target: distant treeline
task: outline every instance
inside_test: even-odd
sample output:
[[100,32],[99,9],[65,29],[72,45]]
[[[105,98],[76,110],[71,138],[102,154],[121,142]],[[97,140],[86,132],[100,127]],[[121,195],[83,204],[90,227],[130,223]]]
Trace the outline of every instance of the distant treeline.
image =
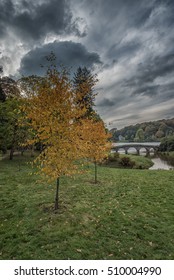
[[157,121],[146,122],[134,125],[131,125],[118,130],[114,128],[109,131],[112,133],[112,140],[115,141],[161,141],[164,137],[168,137],[174,135],[174,118],[170,119],[165,119]]

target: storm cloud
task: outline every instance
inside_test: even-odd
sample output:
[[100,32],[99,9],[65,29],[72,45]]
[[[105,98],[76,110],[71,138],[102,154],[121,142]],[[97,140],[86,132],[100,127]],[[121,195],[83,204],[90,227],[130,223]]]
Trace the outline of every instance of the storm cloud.
[[141,87],[143,83],[145,86],[147,83],[151,83],[154,82],[155,79],[166,76],[169,74],[174,72],[174,53],[172,54],[165,55],[161,57],[158,57],[160,56],[150,59],[150,60],[140,64],[137,68],[137,72],[136,76],[132,77],[125,83],[125,85],[130,86],[134,86]]
[[105,106],[110,107],[111,107],[115,105],[115,102],[109,99],[105,98],[97,105],[101,107],[107,107]]
[[119,128],[130,124],[158,119],[174,117],[174,17],[174,2],[170,0],[153,0],[149,1],[129,0],[95,0],[91,1],[87,0],[40,0],[36,1],[16,0],[1,0],[0,5],[0,36],[1,40],[0,51],[0,66],[2,63],[6,75],[12,74],[17,77],[20,75],[43,74],[43,69],[39,66],[46,63],[45,57],[53,51],[57,58],[57,63],[65,65],[74,72],[78,66],[85,66],[98,74],[99,82],[97,86],[96,109],[106,123]]
[[56,57],[57,66],[62,65],[66,67],[71,71],[76,71],[79,66],[86,67],[90,69],[96,64],[101,64],[100,58],[97,53],[88,52],[86,48],[80,43],[75,43],[70,41],[60,42],[55,41],[55,42],[44,45],[43,47],[37,48],[31,51],[24,56],[21,61],[21,65],[19,70],[20,74],[25,75],[42,75],[45,73],[45,69],[41,67],[41,65],[46,66],[48,65],[46,58],[52,51]]
[[9,29],[16,34],[20,39],[29,41],[30,40],[35,40],[37,41],[42,38],[49,34],[65,34],[73,32],[79,36],[84,36],[85,32],[81,33],[78,29],[78,18],[74,19],[69,6],[69,1],[64,0],[38,1],[31,1],[23,0],[19,1],[5,0],[0,1],[0,37],[5,37]]

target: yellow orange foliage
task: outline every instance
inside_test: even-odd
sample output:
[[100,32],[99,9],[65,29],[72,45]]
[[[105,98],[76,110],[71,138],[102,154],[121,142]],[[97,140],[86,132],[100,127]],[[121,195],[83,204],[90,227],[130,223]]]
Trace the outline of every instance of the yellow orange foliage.
[[[27,144],[33,144],[38,142],[42,142],[44,146],[43,150],[36,160],[40,167],[40,171],[53,180],[64,174],[69,175],[77,171],[77,167],[76,160],[82,158],[82,146],[81,148],[78,134],[79,126],[78,122],[76,120],[80,118],[84,113],[85,108],[79,108],[74,105],[74,95],[71,84],[65,71],[61,73],[55,70],[49,70],[45,79],[36,80],[33,88],[33,79],[31,78],[32,87],[27,86],[27,96],[25,105],[22,109],[25,111],[26,117],[29,121],[30,128],[35,132],[33,139],[27,142]],[[31,81],[27,80],[27,85]]]
[[81,121],[83,129],[80,130],[80,135],[86,145],[85,144],[85,149],[84,153],[86,154],[86,158],[87,158],[93,162],[97,163],[101,162],[108,157],[109,152],[111,148],[111,142],[108,141],[111,137],[111,136],[106,130],[103,121],[97,121],[94,119],[85,119]]
[[70,175],[78,171],[79,164],[79,160],[86,158],[91,159],[96,162],[101,161],[107,154],[110,147],[108,140],[109,135],[106,132],[102,121],[98,122],[90,118],[91,119],[84,118],[86,106],[78,106],[77,99],[81,99],[81,92],[74,91],[73,87],[65,71],[59,72],[54,68],[49,70],[44,78],[31,77],[23,80],[23,90],[25,93],[25,104],[22,109],[30,127],[31,132],[33,132],[33,138],[28,141],[27,144],[34,144],[40,142],[43,144],[44,149],[36,159],[35,161],[39,167],[41,172],[49,179],[54,180],[58,178],[62,175]]

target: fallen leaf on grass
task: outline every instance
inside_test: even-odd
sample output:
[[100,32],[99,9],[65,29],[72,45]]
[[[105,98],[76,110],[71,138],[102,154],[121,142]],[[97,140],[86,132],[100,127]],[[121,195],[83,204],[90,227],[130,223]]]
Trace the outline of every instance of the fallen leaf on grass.
[[76,249],[76,251],[80,253],[81,252],[83,251],[80,249]]

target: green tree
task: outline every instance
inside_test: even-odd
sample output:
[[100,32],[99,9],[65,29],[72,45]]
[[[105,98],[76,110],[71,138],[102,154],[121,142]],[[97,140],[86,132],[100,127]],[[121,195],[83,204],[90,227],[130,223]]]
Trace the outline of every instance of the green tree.
[[141,129],[138,129],[136,133],[135,138],[134,140],[137,141],[144,141],[144,133],[143,129],[139,128]]
[[19,124],[19,120],[21,116],[20,105],[21,107],[22,98],[18,84],[16,81],[8,77],[1,77],[0,80],[0,135],[0,150],[1,150],[5,153],[9,148],[10,150],[10,159],[13,159],[13,155],[16,148],[17,149],[22,141],[23,141],[27,134],[27,129],[23,127],[22,129],[20,125]]
[[17,82],[13,79],[9,77],[8,77],[4,76],[6,77],[1,77],[0,80],[0,86],[3,93],[4,99],[6,100],[7,98],[20,97],[20,92]]
[[165,152],[174,151],[174,135],[167,137],[165,137],[161,142],[159,148],[160,151]]
[[155,135],[158,129],[155,124],[155,122],[151,123],[153,122],[149,122],[148,124],[147,122],[147,125],[145,129],[145,138],[148,142],[149,139],[149,141],[153,141],[155,139]]
[[9,148],[10,150],[10,160],[14,159],[13,158],[14,152],[17,148],[19,148],[22,142],[24,142],[27,136],[27,130],[25,126],[21,127],[21,125],[19,121],[21,117],[21,112],[20,108],[22,100],[21,100],[17,98],[9,98],[4,101],[5,102],[0,102],[0,122],[1,126],[0,131],[0,150],[1,150],[5,153]]
[[0,102],[4,102],[6,98],[5,94],[2,88],[2,87],[0,83]]

